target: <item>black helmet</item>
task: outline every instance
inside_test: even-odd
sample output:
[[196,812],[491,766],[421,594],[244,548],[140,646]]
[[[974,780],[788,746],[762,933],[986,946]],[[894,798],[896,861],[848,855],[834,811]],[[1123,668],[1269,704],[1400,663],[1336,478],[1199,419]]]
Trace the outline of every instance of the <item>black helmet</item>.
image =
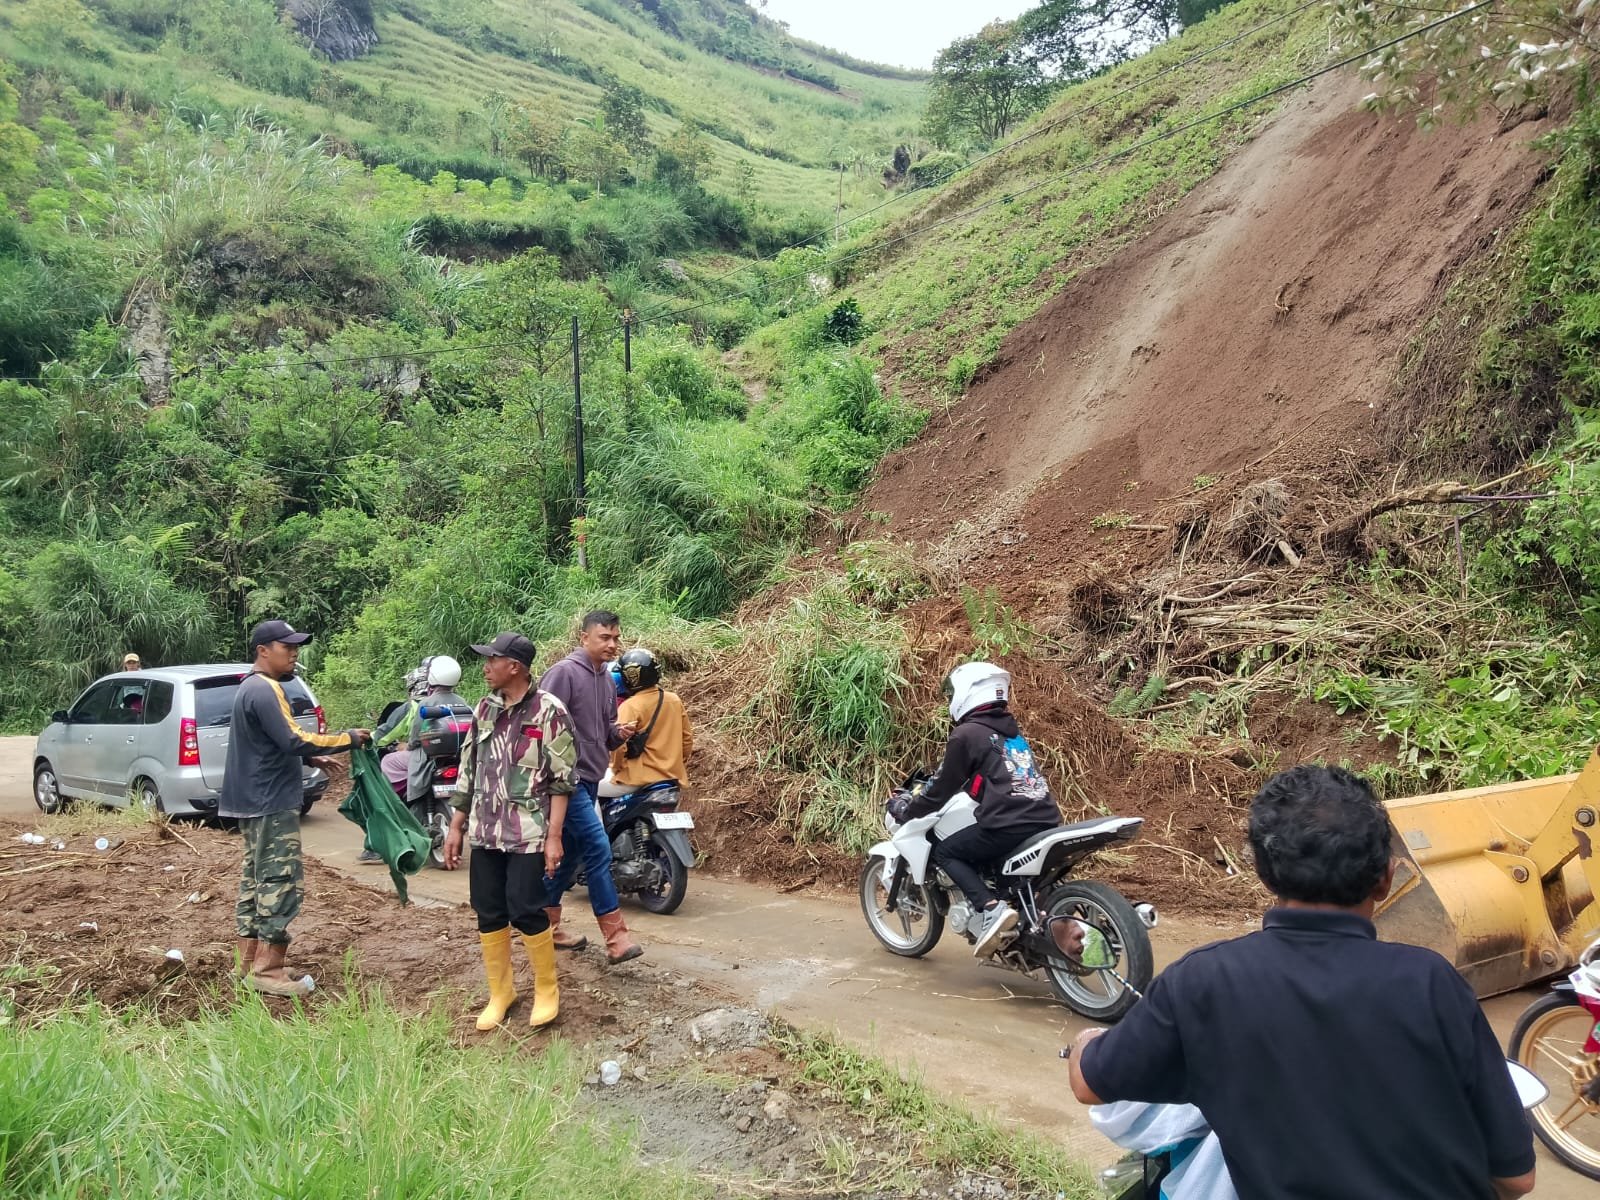
[[655,656],[647,649],[640,647],[625,652],[618,661],[618,668],[622,682],[623,689],[630,694],[645,688],[657,686],[660,681],[660,670]]

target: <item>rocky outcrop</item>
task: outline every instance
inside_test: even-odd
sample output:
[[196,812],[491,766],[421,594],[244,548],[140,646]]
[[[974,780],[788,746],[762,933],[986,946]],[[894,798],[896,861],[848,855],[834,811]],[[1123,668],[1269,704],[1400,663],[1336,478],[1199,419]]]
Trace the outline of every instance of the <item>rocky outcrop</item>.
[[370,0],[284,0],[282,8],[293,20],[296,30],[320,53],[332,62],[346,61],[367,54],[378,41]]

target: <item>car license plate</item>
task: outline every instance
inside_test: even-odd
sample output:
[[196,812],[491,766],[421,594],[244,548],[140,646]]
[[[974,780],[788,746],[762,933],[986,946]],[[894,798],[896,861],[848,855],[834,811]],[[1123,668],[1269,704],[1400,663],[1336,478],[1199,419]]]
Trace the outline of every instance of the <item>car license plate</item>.
[[691,814],[684,812],[663,812],[651,814],[656,828],[661,829],[694,829],[694,823]]
[[435,784],[432,789],[433,795],[437,798],[446,799],[453,795],[455,789],[451,785],[441,784]]

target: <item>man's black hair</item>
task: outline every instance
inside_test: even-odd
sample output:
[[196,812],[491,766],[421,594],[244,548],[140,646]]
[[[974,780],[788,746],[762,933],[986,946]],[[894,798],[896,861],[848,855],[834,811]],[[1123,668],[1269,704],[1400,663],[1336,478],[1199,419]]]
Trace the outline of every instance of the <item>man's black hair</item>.
[[1276,774],[1260,790],[1251,803],[1248,834],[1258,876],[1273,893],[1286,900],[1354,907],[1366,900],[1381,882],[1390,858],[1391,827],[1386,813],[1365,779],[1341,768],[1303,765]]
[[586,632],[593,628],[599,627],[606,628],[620,628],[621,618],[614,612],[607,610],[592,610],[583,616],[580,626],[580,632]]

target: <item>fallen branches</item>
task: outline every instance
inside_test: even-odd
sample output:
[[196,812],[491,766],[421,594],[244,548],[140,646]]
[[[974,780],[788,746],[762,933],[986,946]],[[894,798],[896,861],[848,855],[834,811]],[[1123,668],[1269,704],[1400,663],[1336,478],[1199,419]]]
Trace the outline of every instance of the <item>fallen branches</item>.
[[1460,499],[1469,494],[1469,488],[1458,481],[1432,483],[1392,494],[1368,505],[1320,530],[1317,535],[1318,544],[1326,556],[1348,556],[1354,552],[1357,541],[1365,527],[1377,517],[1400,508],[1420,505],[1446,503]]

